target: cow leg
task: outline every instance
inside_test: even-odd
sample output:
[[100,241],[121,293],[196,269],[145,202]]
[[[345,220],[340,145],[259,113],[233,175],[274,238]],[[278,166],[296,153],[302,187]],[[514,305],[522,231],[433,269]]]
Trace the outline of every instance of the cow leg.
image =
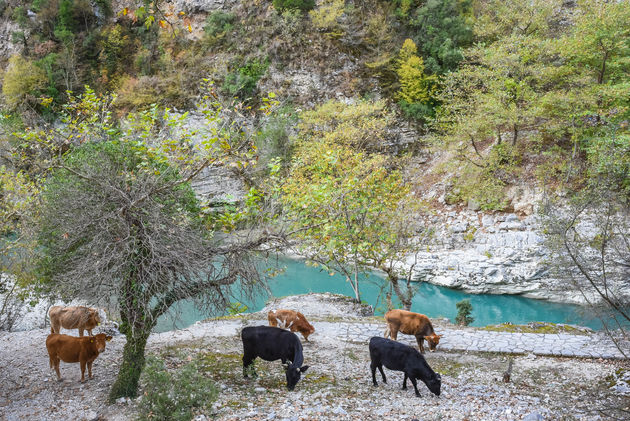
[[374,387],[378,385],[376,379],[375,372],[376,374],[376,363],[375,365],[373,361],[370,365],[372,377]]
[[84,382],[85,381],[84,374],[85,374],[86,362],[84,361],[80,361],[81,377],[80,382]]
[[420,336],[416,336],[417,341],[419,349],[422,354],[424,354],[424,348],[423,344],[424,340],[424,337]]
[[257,357],[252,357],[244,354],[243,359],[243,375],[246,379],[251,371],[253,377],[257,377],[257,375],[254,368],[252,364],[254,360]]
[[79,328],[79,337],[83,337],[84,330],[83,328]]
[[382,376],[383,383],[387,383],[386,377],[383,370],[382,365],[378,365],[378,368]]
[[417,382],[415,378],[413,377],[409,377],[414,387],[415,393],[416,396],[419,397],[421,396],[418,390],[417,386]]
[[62,381],[62,379],[60,375],[59,365],[60,363],[60,359],[51,357],[51,366],[55,369],[58,381]]
[[402,390],[407,390],[407,381],[408,377],[406,371],[404,374],[404,378],[403,383]]
[[386,338],[390,337],[390,331],[391,333],[389,326],[388,326],[385,331],[384,333],[384,337]]
[[397,340],[397,337],[398,329],[394,328],[390,328],[390,338],[393,340]]
[[91,380],[93,378],[92,371],[92,365],[93,361],[87,361],[88,375]]

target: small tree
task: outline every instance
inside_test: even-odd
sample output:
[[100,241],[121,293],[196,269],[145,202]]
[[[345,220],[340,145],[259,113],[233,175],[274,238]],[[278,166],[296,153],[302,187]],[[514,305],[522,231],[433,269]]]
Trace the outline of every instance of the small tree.
[[19,55],[15,55],[10,58],[8,67],[6,71],[2,85],[2,92],[5,98],[5,102],[10,109],[16,109],[25,105],[34,105],[41,90],[45,89],[46,83],[46,73],[29,60],[25,59]]
[[456,307],[458,311],[455,322],[459,325],[466,326],[470,324],[474,321],[474,318],[469,315],[472,313],[472,305],[469,299],[465,299],[456,303]]
[[[189,184],[208,166],[248,167],[254,162],[250,139],[230,136],[230,125],[222,125],[216,103],[204,102],[199,105],[208,120],[199,142],[195,145],[184,118],[156,108],[127,117],[124,131],[114,125],[109,100],[88,89],[85,94],[69,103],[64,125],[49,131],[29,130],[22,135],[23,141],[44,151],[39,162],[51,169],[52,174],[46,181],[39,231],[40,271],[44,286],[66,298],[79,298],[117,308],[122,322],[120,329],[127,339],[118,376],[110,392],[110,400],[123,396],[136,397],[139,378],[144,365],[144,352],[148,338],[159,317],[167,312],[178,300],[193,299],[196,305],[209,311],[226,309],[230,301],[233,286],[238,280],[242,296],[251,296],[262,283],[257,268],[249,254],[271,238],[271,234],[247,234],[245,240],[231,232],[235,226],[245,227],[244,220],[255,225],[254,218],[263,217],[260,194],[251,194],[242,206],[238,204],[222,211],[214,211],[210,221],[204,217],[209,210],[202,208]],[[214,236],[214,230],[223,230],[222,236]]]
[[[421,246],[419,225],[414,217],[419,208],[410,190],[390,159],[378,153],[369,153],[362,149],[373,150],[385,136],[388,121],[381,103],[361,103],[351,106],[330,102],[305,115],[302,124],[302,139],[296,148],[295,158],[288,178],[282,187],[282,201],[295,225],[301,244],[301,253],[328,270],[341,272],[351,284],[356,300],[360,302],[359,279],[361,274],[375,268],[382,269],[405,308],[410,308],[415,289],[411,281],[413,265],[410,270],[405,259]],[[406,279],[406,289],[400,285],[400,278]]]
[[[437,83],[437,78],[433,75],[426,75],[423,59],[417,55],[417,48],[414,42],[410,39],[406,39],[399,53],[399,59],[397,71],[400,87],[397,96],[402,108],[410,114],[414,114],[420,116],[429,114],[431,107],[428,105],[432,98],[432,90]],[[422,110],[419,112],[412,112],[412,110]]]

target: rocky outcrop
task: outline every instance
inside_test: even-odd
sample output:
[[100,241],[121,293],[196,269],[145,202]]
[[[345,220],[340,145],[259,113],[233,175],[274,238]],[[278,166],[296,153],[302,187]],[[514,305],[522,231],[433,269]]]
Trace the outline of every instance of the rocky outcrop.
[[[535,215],[522,218],[513,213],[492,215],[480,213],[466,209],[459,211],[449,211],[444,218],[435,217],[430,223],[438,230],[428,250],[418,253],[413,278],[434,284],[463,290],[470,293],[521,294],[530,298],[545,299],[562,302],[584,303],[584,299],[579,291],[573,290],[551,275],[546,264],[548,253],[544,246]],[[410,256],[406,264],[411,265],[414,257]]]

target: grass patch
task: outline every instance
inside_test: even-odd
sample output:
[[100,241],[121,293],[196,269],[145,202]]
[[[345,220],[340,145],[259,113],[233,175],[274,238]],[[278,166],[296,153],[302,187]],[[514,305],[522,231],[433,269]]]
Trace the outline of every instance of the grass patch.
[[451,377],[457,377],[465,369],[465,365],[456,361],[435,361],[437,362],[432,362],[432,366],[433,370],[441,374],[441,375],[445,375]]
[[515,325],[508,322],[503,324],[487,326],[479,330],[504,332],[521,333],[555,334],[563,333],[567,334],[586,335],[590,332],[584,328],[583,328],[562,324],[549,323],[543,322],[535,322],[524,325]]

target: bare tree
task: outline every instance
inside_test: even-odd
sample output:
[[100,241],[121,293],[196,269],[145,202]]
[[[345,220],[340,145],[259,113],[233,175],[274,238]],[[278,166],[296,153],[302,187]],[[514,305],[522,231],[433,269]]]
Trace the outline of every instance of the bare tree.
[[283,234],[273,234],[264,228],[266,212],[264,195],[256,191],[249,193],[245,201],[221,210],[202,205],[190,186],[206,167],[252,166],[255,161],[255,149],[247,136],[230,136],[235,129],[242,133],[242,126],[221,118],[221,105],[211,102],[212,92],[200,101],[199,108],[207,120],[202,134],[189,131],[185,116],[156,108],[128,116],[121,128],[110,112],[111,97],[99,96],[88,88],[82,96],[71,99],[64,125],[48,131],[29,130],[20,137],[36,151],[37,162],[45,171],[45,190],[41,197],[38,238],[40,256],[38,268],[42,286],[66,299],[81,298],[90,303],[106,305],[119,311],[121,322],[120,329],[127,337],[118,377],[110,392],[110,399],[136,396],[139,378],[143,368],[146,343],[158,319],[180,300],[192,300],[198,307],[208,311],[226,309],[236,284],[240,297],[252,296],[265,285],[257,265],[257,252],[284,238]]
[[545,230],[547,234],[546,243],[554,256],[550,261],[557,277],[571,283],[580,293],[601,318],[605,330],[615,342],[619,350],[626,356],[630,355],[630,339],[627,334],[630,323],[630,202],[627,196],[612,188],[609,180],[600,180],[582,193],[576,195],[568,204],[547,198],[542,209]]

